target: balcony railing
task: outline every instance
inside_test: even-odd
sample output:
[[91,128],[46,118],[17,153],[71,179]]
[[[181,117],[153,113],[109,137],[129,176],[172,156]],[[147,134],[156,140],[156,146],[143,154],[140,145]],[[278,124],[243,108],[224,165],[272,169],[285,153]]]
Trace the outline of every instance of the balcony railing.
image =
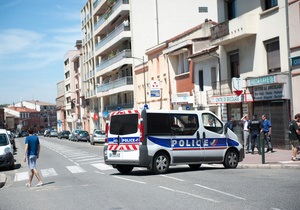
[[96,0],[93,4],[93,8],[95,9],[99,4],[102,0]]
[[129,26],[125,26],[123,23],[121,24],[117,27],[105,37],[102,39],[101,40],[95,47],[95,51],[99,50],[100,48],[109,42],[114,38],[120,34],[125,31],[130,31],[130,27]]
[[125,49],[127,50],[124,50],[119,53],[118,53],[113,57],[103,61],[98,65],[96,66],[96,70],[97,72],[102,70],[115,63],[127,57],[131,57],[131,50],[129,49]]
[[225,22],[219,24],[215,26],[211,27],[211,40],[213,40],[223,37],[227,35],[229,35],[229,21],[225,21]]
[[218,88],[219,85],[217,84],[220,82],[216,81],[218,82],[213,82],[212,85],[212,89],[207,91],[207,94],[208,98],[212,96],[215,96],[232,94],[231,87],[231,79],[227,80],[221,80],[221,89]]
[[[110,10],[111,11],[108,11],[102,15],[97,23],[95,23],[94,27],[94,31],[96,31],[108,18],[113,12],[117,10],[117,8],[118,8],[123,4],[129,4],[129,0],[118,0]],[[94,8],[96,7],[95,5]]]
[[97,88],[97,92],[102,92],[107,91],[111,89],[118,88],[116,87],[121,87],[127,85],[132,85],[133,83],[133,77],[131,76],[127,76],[129,77],[124,77],[113,81],[105,84],[103,84]]
[[104,110],[111,111],[118,110],[118,108],[125,109],[132,109],[134,107],[134,103],[125,103],[121,104],[113,105],[108,105],[104,107]]

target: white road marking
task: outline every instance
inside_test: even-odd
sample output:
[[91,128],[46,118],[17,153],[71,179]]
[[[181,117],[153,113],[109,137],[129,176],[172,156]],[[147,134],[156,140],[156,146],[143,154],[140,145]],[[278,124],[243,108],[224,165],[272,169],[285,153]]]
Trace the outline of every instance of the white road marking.
[[139,181],[125,178],[123,177],[117,176],[113,176],[113,177],[124,180],[138,183],[142,184],[146,184],[146,182]]
[[173,179],[179,181],[186,181],[178,178],[177,178],[165,175],[159,175],[166,178]]
[[169,188],[161,186],[159,186],[160,188],[174,192],[175,192],[187,195],[198,198],[212,202],[217,203],[219,203],[219,201],[212,199],[197,195],[187,192],[182,191]]
[[113,167],[104,163],[100,163],[96,164],[90,164],[93,166],[99,169],[104,171],[105,170],[112,170],[113,168]]
[[80,173],[87,172],[79,166],[67,166],[67,169],[72,173]]
[[48,169],[42,169],[41,172],[43,177],[47,177],[56,176],[58,175],[55,170],[54,168],[50,168]]
[[18,172],[20,173],[16,173],[14,179],[15,182],[24,180],[28,180],[29,178],[29,176],[28,172]]
[[76,161],[78,162],[88,161],[95,160],[99,160],[99,158],[98,157],[94,157],[94,158],[85,159],[79,160]]
[[243,200],[247,200],[246,199],[241,197],[230,194],[225,192],[221,191],[211,188],[198,184],[195,184],[195,185],[206,189],[220,193],[226,195],[239,199]]

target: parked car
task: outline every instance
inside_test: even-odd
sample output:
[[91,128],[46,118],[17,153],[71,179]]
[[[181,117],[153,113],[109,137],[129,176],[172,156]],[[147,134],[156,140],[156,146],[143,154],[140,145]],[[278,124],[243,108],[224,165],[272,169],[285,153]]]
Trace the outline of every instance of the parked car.
[[83,130],[79,131],[75,136],[74,139],[76,142],[80,141],[84,141],[89,142],[90,140],[90,136],[88,132]]
[[64,139],[69,139],[70,131],[64,130],[58,133],[58,137],[59,139],[66,138]]
[[58,137],[58,134],[56,130],[51,130],[49,135],[50,139],[52,137]]
[[70,141],[74,141],[75,139],[75,137],[79,131],[84,131],[81,129],[75,129],[74,132],[73,130],[69,136],[69,139]]
[[45,130],[44,133],[44,137],[49,137],[50,135],[50,130]]
[[94,130],[93,134],[91,135],[90,144],[93,145],[96,143],[104,143],[105,141],[105,132],[104,132],[100,130]]
[[11,168],[9,169],[14,169],[14,153],[13,146],[10,141],[7,131],[4,129],[0,129],[0,164],[0,168],[7,167]]
[[27,131],[22,131],[21,136],[21,137],[25,137],[29,135]]
[[13,146],[13,149],[16,150],[15,137],[13,133],[9,130],[7,130],[7,132],[10,138],[10,140]]

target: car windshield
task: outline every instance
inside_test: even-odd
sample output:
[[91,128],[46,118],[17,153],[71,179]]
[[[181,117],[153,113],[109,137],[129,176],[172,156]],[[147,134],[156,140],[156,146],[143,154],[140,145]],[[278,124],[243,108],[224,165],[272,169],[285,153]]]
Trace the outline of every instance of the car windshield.
[[97,130],[96,129],[95,134],[104,135],[106,134],[102,131],[98,130]]
[[8,143],[7,136],[4,134],[0,134],[0,146],[4,146],[8,145]]

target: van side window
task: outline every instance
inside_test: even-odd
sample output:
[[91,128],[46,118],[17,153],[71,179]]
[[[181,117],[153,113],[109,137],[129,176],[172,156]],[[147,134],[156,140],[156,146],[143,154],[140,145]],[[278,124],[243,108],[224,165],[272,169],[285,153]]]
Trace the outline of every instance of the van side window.
[[192,135],[197,131],[199,126],[198,119],[196,114],[170,114],[171,128],[172,135]]
[[147,113],[147,134],[152,135],[169,135],[171,134],[171,130],[169,114],[159,113]]
[[205,129],[209,130],[210,131],[221,134],[223,131],[223,125],[214,115],[207,113],[203,114],[202,115],[202,121]]

